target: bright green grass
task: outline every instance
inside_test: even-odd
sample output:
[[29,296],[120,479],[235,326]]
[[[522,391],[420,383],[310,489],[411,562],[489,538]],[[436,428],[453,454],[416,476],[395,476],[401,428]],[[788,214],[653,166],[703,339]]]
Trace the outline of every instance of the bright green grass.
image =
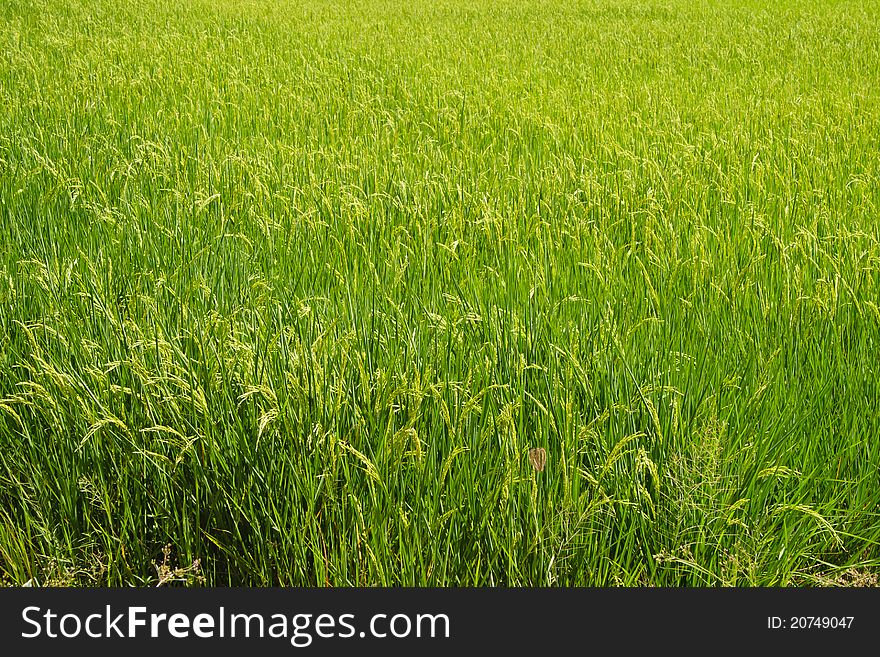
[[[271,0],[2,0],[0,17],[0,579],[10,583],[155,584],[164,545],[181,567],[199,558],[206,583],[221,585],[793,585],[870,580],[880,564],[880,29],[880,3],[874,1],[616,0],[360,0],[355,2]],[[538,474],[527,460],[530,447],[547,448],[547,468]]]

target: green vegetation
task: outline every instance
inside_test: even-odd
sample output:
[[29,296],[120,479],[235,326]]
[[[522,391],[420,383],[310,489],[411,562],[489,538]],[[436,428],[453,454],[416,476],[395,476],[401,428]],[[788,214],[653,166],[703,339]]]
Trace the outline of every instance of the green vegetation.
[[880,2],[704,0],[358,0],[351,2],[272,0],[4,0],[0,6],[0,578],[8,583],[153,584],[179,579],[218,585],[804,585],[874,582],[880,558],[880,33]]

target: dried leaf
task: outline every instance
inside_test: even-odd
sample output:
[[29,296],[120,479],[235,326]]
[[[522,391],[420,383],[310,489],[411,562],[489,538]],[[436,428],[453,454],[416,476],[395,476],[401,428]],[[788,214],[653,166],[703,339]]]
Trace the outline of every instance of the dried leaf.
[[545,448],[534,448],[529,451],[529,460],[534,469],[539,472],[543,471],[546,465],[547,457]]

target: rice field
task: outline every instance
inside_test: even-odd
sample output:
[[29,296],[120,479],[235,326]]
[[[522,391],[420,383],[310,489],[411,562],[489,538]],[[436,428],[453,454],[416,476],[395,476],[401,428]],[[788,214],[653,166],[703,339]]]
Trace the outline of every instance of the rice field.
[[877,584],[880,551],[880,2],[823,0],[350,0],[4,0],[0,5],[0,582],[23,585],[572,586],[804,586]]

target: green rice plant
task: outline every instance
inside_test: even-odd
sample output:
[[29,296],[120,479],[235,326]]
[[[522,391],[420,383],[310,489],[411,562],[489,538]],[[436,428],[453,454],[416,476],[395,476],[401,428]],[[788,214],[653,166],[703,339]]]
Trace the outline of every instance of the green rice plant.
[[873,585],[880,562],[880,391],[877,352],[880,341],[880,89],[880,3],[843,1],[659,0],[324,2],[196,0],[181,7],[169,0],[5,0],[0,18],[0,580],[14,584],[143,585],[720,586]]

